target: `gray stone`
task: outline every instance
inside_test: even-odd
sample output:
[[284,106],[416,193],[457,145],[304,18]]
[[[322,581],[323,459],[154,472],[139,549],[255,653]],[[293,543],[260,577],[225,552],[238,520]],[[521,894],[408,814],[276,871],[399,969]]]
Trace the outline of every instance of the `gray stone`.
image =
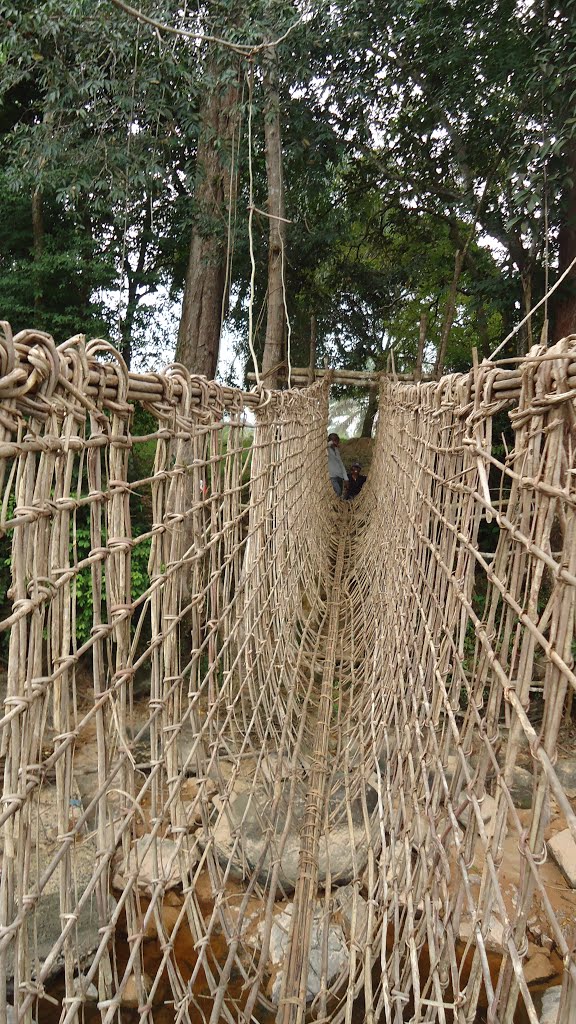
[[87,981],[86,977],[82,974],[81,974],[74,977],[73,984],[74,995],[80,996],[87,1001],[98,1001],[98,991],[95,985]]
[[[293,892],[298,876],[301,827],[306,807],[306,797],[303,791],[296,793],[290,802],[288,792],[282,794],[276,812],[272,812],[273,797],[260,786],[250,791],[244,781],[232,794],[227,804],[221,804],[216,798],[214,806],[222,808],[220,819],[210,835],[197,834],[199,844],[204,848],[212,841],[220,863],[225,867],[231,862],[231,876],[237,880],[250,877],[256,869],[258,881],[263,886],[269,882],[273,864],[279,860],[280,866],[278,881],[287,895]],[[319,855],[319,885],[324,884],[329,870],[332,885],[345,885],[361,875],[367,860],[367,844],[361,798],[354,800],[351,807],[352,835],[348,826],[344,783],[339,783],[332,791],[329,804],[329,829],[327,835],[321,837]],[[366,797],[368,815],[373,812],[377,804],[377,792],[368,785]]]
[[548,848],[552,856],[571,888],[576,888],[576,844],[569,829],[565,829],[555,834],[548,842]]
[[340,915],[340,919],[347,939],[361,945],[367,941],[368,915],[368,903],[353,884],[336,888],[332,893],[333,904],[335,912]]
[[460,765],[460,758],[456,755],[449,755],[444,766],[444,772],[448,785],[450,785]]
[[142,999],[143,994],[150,991],[152,983],[150,978],[145,973],[137,977],[134,972],[129,975],[123,988],[120,998],[120,1005],[135,1009],[138,1007]]
[[[508,746],[510,734],[510,729],[502,725],[499,725],[498,730],[500,741],[500,750],[502,757],[505,753]],[[530,739],[522,728],[516,738],[520,750],[524,750],[528,751],[530,746]]]
[[[339,975],[347,970],[349,963],[349,953],[342,928],[339,924],[326,920],[322,904],[318,903],[312,921],[306,992],[306,1000],[309,1004],[320,991],[323,967],[326,971],[326,984],[330,985]],[[285,908],[274,914],[271,931],[268,959],[268,967],[271,978],[267,993],[274,1005],[278,1005],[282,986],[284,968],[286,964],[288,943],[294,905],[290,903]],[[326,965],[323,965],[323,950],[324,944],[327,952]],[[259,927],[262,937],[265,925],[262,921]],[[324,934],[325,926],[328,930],[326,940]]]
[[540,1020],[540,1024],[556,1024],[558,1018],[562,988],[561,986],[555,986],[548,989],[543,993]]
[[[494,818],[496,807],[496,800],[491,796],[486,793],[479,803],[481,816],[485,826]],[[471,804],[467,803],[458,817],[460,824],[466,826],[470,819],[471,813],[476,823],[476,817]]]
[[[504,927],[498,918],[492,914],[490,918],[490,922],[488,930],[481,924],[481,929],[484,933],[484,941],[486,949],[489,951],[501,953],[504,946]],[[476,943],[476,931],[475,922],[470,918],[466,918],[461,921],[459,931],[459,937],[461,941],[466,943],[470,941]]]
[[576,797],[576,759],[572,758],[566,758],[557,760],[555,768],[556,773],[560,782],[561,783],[568,798],[572,799]]
[[[18,1024],[17,1020],[17,1016],[14,1007],[8,1004],[7,1007],[7,1019],[6,1024]],[[36,1024],[35,1018],[33,1019],[31,1024]]]
[[[74,782],[81,799],[83,810],[87,809],[98,791],[98,773],[97,769],[84,769],[75,773],[74,778]],[[87,819],[87,825],[92,830],[96,829],[97,825],[97,818],[98,808],[96,804],[90,812]]]
[[[62,934],[62,926],[60,916],[60,900],[57,891],[40,896],[36,906],[36,914],[28,916],[28,940],[31,948],[37,950],[39,967],[43,966],[44,962],[52,953],[53,947]],[[101,937],[99,933],[100,924],[95,899],[91,899],[84,907],[78,917],[72,933],[74,957],[78,969],[85,967],[91,956],[98,947]],[[59,972],[64,962],[64,953],[63,948],[52,964],[48,978]],[[13,976],[15,945],[10,945],[8,949],[7,975]],[[113,912],[116,902],[110,895],[109,900],[109,917]]]
[[139,725],[134,727],[128,727],[127,731],[127,735],[129,742],[130,750],[135,761],[135,766],[140,770],[148,770],[151,766],[151,740],[149,727],[143,728]]
[[[112,884],[114,889],[121,890],[125,887],[127,878],[137,871],[137,884],[139,889],[151,894],[157,881],[161,881],[166,891],[181,886],[182,881],[177,844],[171,840],[155,837],[151,842],[151,834],[144,834],[133,843],[126,858],[119,851],[119,858]],[[197,862],[197,843],[190,837],[183,847],[188,867],[193,867]],[[157,871],[155,870],[154,855],[157,859]]]
[[[267,781],[273,783],[278,779],[289,779],[293,771],[291,761],[286,757],[282,759],[275,753],[271,752],[261,759],[259,765],[259,770]],[[299,764],[301,771],[306,771],[310,769],[309,761],[301,755]]]
[[532,807],[533,793],[533,774],[527,770],[517,766],[514,770],[514,775],[510,789],[511,794],[515,807],[519,809],[528,809]]

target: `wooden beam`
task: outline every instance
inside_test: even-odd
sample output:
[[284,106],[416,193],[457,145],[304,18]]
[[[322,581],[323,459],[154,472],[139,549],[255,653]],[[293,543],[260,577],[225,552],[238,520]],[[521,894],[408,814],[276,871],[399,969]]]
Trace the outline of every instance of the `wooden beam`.
[[[384,371],[359,371],[344,369],[313,369],[309,367],[297,367],[291,369],[291,383],[295,386],[310,385],[312,373],[317,381],[329,375],[335,385],[344,386],[370,387],[377,384],[382,376],[387,376]],[[395,375],[399,381],[411,382],[415,379],[413,374],[400,373]],[[255,373],[247,373],[248,382],[255,382],[256,378]],[[431,376],[424,376],[422,380],[431,380]],[[260,380],[265,384],[262,374]]]

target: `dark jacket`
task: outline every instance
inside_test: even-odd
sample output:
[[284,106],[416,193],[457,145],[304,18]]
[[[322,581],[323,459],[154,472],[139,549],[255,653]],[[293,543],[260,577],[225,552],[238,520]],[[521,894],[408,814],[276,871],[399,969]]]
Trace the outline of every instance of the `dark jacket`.
[[357,496],[366,480],[366,476],[360,474],[355,478],[349,474],[347,496],[350,498]]

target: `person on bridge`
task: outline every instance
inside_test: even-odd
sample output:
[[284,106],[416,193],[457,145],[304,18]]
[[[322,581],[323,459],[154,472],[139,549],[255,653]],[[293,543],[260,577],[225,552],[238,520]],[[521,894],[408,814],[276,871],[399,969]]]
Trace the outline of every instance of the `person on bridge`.
[[339,451],[340,441],[339,435],[335,433],[328,434],[328,472],[334,491],[338,497],[343,497],[348,481],[348,475]]
[[356,461],[351,464],[349,472],[349,477],[347,493],[347,498],[351,499],[355,497],[359,494],[362,487],[366,481],[366,476],[360,473],[362,467],[360,462]]

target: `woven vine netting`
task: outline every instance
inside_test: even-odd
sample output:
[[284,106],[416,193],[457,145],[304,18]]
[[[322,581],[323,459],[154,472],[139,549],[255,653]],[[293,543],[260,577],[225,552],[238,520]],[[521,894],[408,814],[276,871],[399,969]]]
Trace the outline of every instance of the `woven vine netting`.
[[6,324],[0,350],[0,669],[3,706],[0,739],[3,766],[0,961],[0,1020],[51,1022],[265,1022],[540,1021],[544,990],[556,985],[559,1024],[573,1022],[576,1012],[576,771],[572,717],[576,567],[576,343],[573,337],[514,364],[484,364],[432,384],[381,383],[379,421],[367,483],[352,503],[337,500],[326,473],[329,379],[298,392],[234,391],[172,367],[163,374],[132,375],[111,346],[77,337],[57,347],[49,336],[28,330],[13,338]]

